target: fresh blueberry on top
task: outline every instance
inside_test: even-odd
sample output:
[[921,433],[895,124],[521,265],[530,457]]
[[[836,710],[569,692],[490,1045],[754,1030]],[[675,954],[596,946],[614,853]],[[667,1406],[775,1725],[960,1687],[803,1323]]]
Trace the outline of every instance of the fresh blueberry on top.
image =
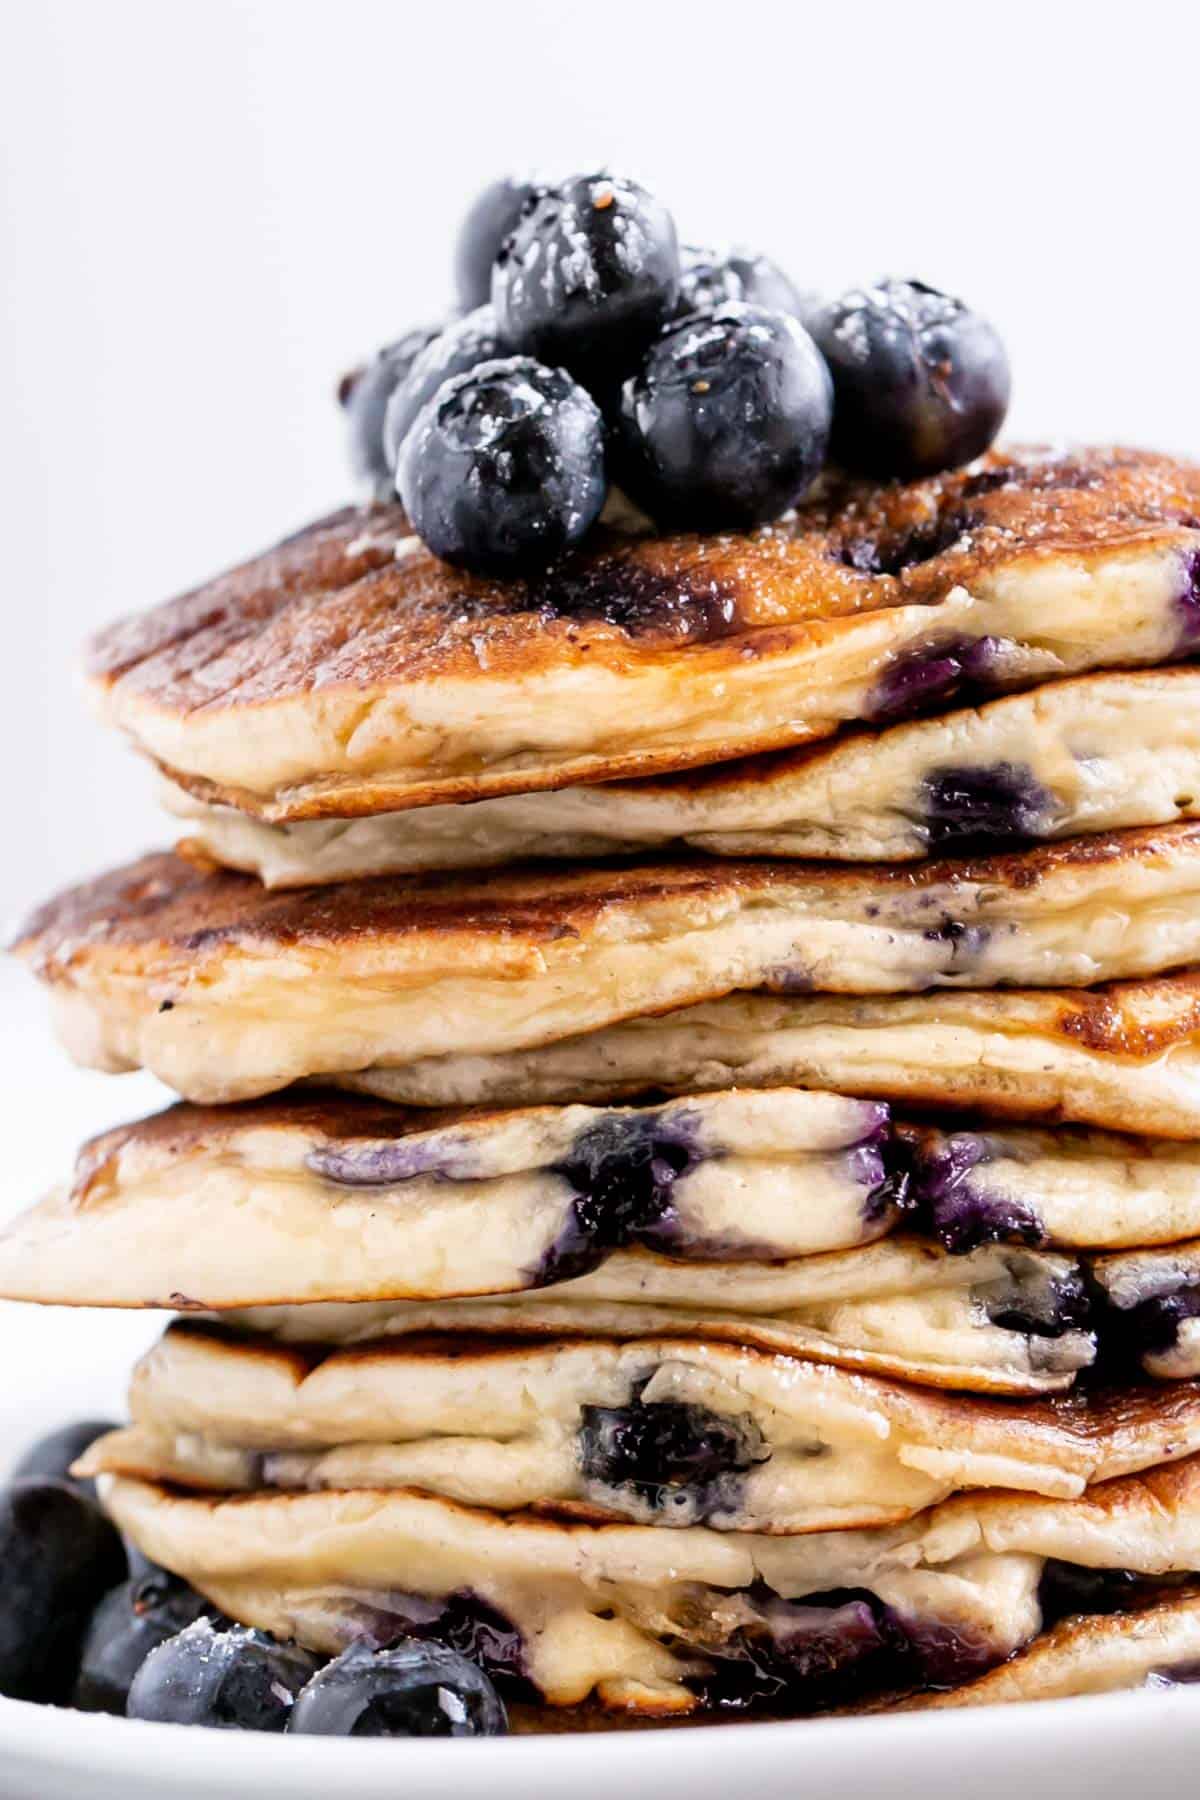
[[696,311],[710,311],[731,301],[745,300],[746,296],[744,285],[740,275],[732,266],[728,255],[717,250],[693,246],[682,246],[680,252],[681,269],[678,296],[671,317],[682,318]]
[[418,353],[441,333],[441,326],[421,326],[382,349],[344,388],[344,404],[348,421],[350,459],[355,478],[389,491],[393,465],[384,452],[383,432],[388,403],[395,388],[404,379]]
[[76,1481],[70,1475],[71,1467],[98,1438],[117,1428],[113,1422],[101,1420],[83,1420],[67,1424],[41,1438],[26,1450],[13,1470],[11,1480],[61,1480],[70,1482],[94,1500],[96,1496],[95,1483],[89,1480]]
[[389,396],[383,428],[383,452],[387,468],[394,473],[401,445],[420,411],[436,394],[446,379],[471,371],[482,363],[506,356],[509,352],[497,328],[494,309],[485,304],[452,324],[425,344]]
[[697,531],[748,527],[777,518],[806,491],[823,464],[830,426],[831,388],[827,370],[810,337],[791,316],[740,303],[729,303],[708,314],[696,314],[667,330],[649,352],[641,372],[624,384],[620,418],[620,484],[659,524]]
[[462,222],[454,251],[454,270],[458,301],[465,312],[484,304],[490,297],[493,265],[505,240],[516,226],[523,212],[544,189],[545,184],[509,175],[494,181],[479,194]]
[[215,1618],[215,1609],[185,1582],[162,1569],[153,1569],[108,1592],[95,1610],[85,1636],[71,1704],[78,1709],[124,1715],[131,1682],[149,1653],[201,1617]]
[[69,1693],[76,1673],[81,1639],[88,1619],[103,1594],[126,1577],[127,1564],[119,1535],[100,1509],[74,1487],[62,1481],[19,1481],[0,1492],[0,1695],[36,1701],[62,1702]]
[[489,362],[443,384],[405,437],[397,470],[397,486],[414,531],[442,559],[479,574],[507,575],[542,566],[583,537],[603,507],[606,491],[603,423],[597,406],[564,370],[550,370],[528,357]]
[[502,250],[493,274],[492,295],[501,331],[521,350],[551,365],[563,365],[599,392],[631,369],[675,305],[680,280],[680,258],[674,223],[666,209],[638,183],[608,174],[581,175],[542,195],[523,215]]
[[916,281],[885,280],[871,287],[852,291],[822,309],[808,322],[833,376],[835,400],[831,455],[845,468],[871,477],[913,479],[969,463],[991,445],[1007,413],[1011,376],[1005,349],[992,326],[958,300]]
[[742,297],[749,303],[769,309],[788,313],[805,323],[818,306],[817,296],[811,292],[802,292],[782,269],[768,257],[742,247],[737,247],[728,253],[727,264],[742,284]]
[[293,1733],[347,1736],[424,1737],[474,1737],[506,1733],[506,1712],[492,1684],[482,1670],[451,1649],[436,1643],[407,1639],[375,1652],[363,1643],[353,1646],[315,1675],[298,1696],[288,1728]]
[[130,1685],[126,1710],[128,1717],[221,1728],[279,1732],[285,1728],[297,1696],[319,1667],[319,1659],[294,1645],[277,1642],[263,1633],[241,1627],[217,1632],[209,1620],[202,1617],[149,1652]]
[[680,319],[695,311],[708,311],[733,300],[791,314],[803,321],[820,306],[815,293],[802,293],[779,266],[766,257],[744,248],[722,251],[686,245],[681,250],[681,271],[679,295],[672,316]]

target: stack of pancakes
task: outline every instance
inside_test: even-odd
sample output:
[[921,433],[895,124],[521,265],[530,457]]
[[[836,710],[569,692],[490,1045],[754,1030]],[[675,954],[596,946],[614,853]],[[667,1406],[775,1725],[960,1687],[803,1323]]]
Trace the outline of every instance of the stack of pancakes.
[[196,592],[103,634],[90,661],[100,706],[160,768],[187,840],[51,901],[20,936],[74,1056],[96,1068],[154,1070],[184,1103],[86,1145],[73,1178],[0,1238],[0,1290],[12,1298],[181,1312],[133,1375],[130,1424],[87,1453],[115,1519],[147,1556],[189,1579],[227,1615],[326,1652],[408,1631],[446,1639],[540,1702],[646,1714],[1008,1699],[1185,1678],[1200,1662],[1200,1008],[1200,616],[1200,469],[1137,452],[1007,453],[908,487],[828,482],[792,521],[745,537],[661,538],[616,528],[534,581],[504,585],[457,574],[423,550],[394,506],[344,512]]

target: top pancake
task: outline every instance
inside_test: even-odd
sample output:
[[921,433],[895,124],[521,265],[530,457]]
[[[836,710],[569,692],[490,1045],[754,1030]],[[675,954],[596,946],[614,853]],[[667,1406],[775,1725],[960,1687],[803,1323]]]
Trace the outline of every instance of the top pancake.
[[942,705],[957,691],[1013,688],[1089,668],[1148,666],[1190,655],[1200,634],[1200,468],[1148,453],[1094,448],[1066,455],[1034,450],[989,455],[969,468],[906,486],[828,480],[791,520],[753,534],[667,537],[603,535],[529,582],[496,583],[456,572],[423,549],[397,506],[343,510],[208,585],[100,634],[88,665],[103,711],[185,788],[271,821],[363,814],[698,766],[826,736],[848,720],[882,720]]

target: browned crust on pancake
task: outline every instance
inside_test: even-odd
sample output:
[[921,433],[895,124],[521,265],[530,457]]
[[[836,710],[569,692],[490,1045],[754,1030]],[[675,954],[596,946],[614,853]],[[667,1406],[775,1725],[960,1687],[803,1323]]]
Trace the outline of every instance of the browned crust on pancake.
[[[1200,543],[1200,467],[1146,452],[1102,447],[1065,454],[1034,448],[991,454],[970,467],[907,485],[882,486],[831,476],[792,519],[752,534],[631,538],[605,532],[534,580],[500,583],[457,572],[422,548],[398,561],[393,550],[410,529],[397,505],[345,509],[295,534],[265,554],[150,612],[117,622],[93,639],[86,662],[92,682],[177,716],[259,707],[320,691],[372,692],[432,680],[537,680],[587,666],[623,675],[670,665],[683,655],[706,680],[749,658],[771,658],[829,635],[851,618],[905,606],[930,606],[1006,566],[1064,556],[1095,560],[1142,546]],[[305,817],[469,798],[477,780],[469,771],[422,784],[419,791],[373,795],[369,775],[353,791],[289,799],[286,817]],[[171,777],[201,797],[270,815],[262,797],[172,768]],[[551,767],[489,774],[489,793],[561,785],[574,775]],[[614,757],[590,779],[654,771],[654,758],[634,750]],[[741,752],[767,751],[798,734],[777,730],[739,742]],[[686,767],[689,755],[676,746],[658,767]],[[690,760],[712,760],[711,746]]]
[[[633,538],[604,535],[536,580],[504,583],[464,575],[425,552],[397,565],[392,544],[409,531],[399,506],[349,507],[296,533],[269,552],[157,609],[119,621],[95,636],[88,653],[88,673],[104,682],[133,678],[168,707],[243,705],[345,680],[363,684],[479,670],[472,638],[487,634],[490,668],[528,671],[531,636],[618,656],[725,640],[752,628],[829,620],[904,604],[935,604],[953,588],[1020,555],[1041,558],[1172,538],[1200,527],[1200,467],[1146,452],[1113,447],[1061,456],[1038,449],[991,454],[973,466],[907,485],[883,485],[834,477],[784,525],[752,534]],[[894,574],[865,571],[851,560],[892,562],[918,534],[923,549],[954,531],[947,546]],[[625,616],[620,626],[602,617],[614,609]]]
[[201,870],[171,851],[156,853],[59,894],[35,912],[19,932],[14,946],[47,980],[97,951],[206,957],[225,948],[304,945],[319,950],[371,938],[487,938],[519,961],[530,951],[579,935],[605,913],[629,907],[647,912],[660,902],[704,907],[805,884],[861,895],[980,884],[1016,892],[1031,890],[1061,870],[1200,853],[1200,820],[1156,828],[1065,840],[987,859],[866,868],[804,862],[712,862],[697,856],[662,863],[635,861],[591,867],[535,866],[479,875],[447,873],[377,877],[353,883],[272,891],[242,872]]

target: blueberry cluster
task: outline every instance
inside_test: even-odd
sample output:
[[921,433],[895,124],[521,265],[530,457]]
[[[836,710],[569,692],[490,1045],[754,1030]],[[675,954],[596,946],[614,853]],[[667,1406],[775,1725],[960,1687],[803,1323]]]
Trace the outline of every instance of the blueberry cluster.
[[830,455],[842,468],[876,478],[911,479],[970,462],[991,444],[1007,411],[1010,372],[994,328],[959,301],[916,281],[883,281],[823,304],[761,254],[680,246],[673,216],[637,182],[602,171],[573,176],[558,185],[505,177],[481,193],[462,225],[455,256],[458,313],[442,327],[410,330],[343,385],[355,472],[382,492],[399,494],[415,533],[442,559],[481,576],[519,575],[543,568],[587,535],[615,484],[662,528],[691,531],[746,529],[778,519],[808,491]]
[[32,1447],[0,1495],[0,1695],[146,1719],[222,1728],[332,1735],[464,1737],[501,1734],[507,1727],[504,1707],[484,1669],[448,1645],[405,1636],[378,1648],[356,1644],[332,1661],[225,1619],[187,1583],[131,1553],[84,1483],[70,1477],[71,1464],[108,1425],[93,1421],[65,1427]]

